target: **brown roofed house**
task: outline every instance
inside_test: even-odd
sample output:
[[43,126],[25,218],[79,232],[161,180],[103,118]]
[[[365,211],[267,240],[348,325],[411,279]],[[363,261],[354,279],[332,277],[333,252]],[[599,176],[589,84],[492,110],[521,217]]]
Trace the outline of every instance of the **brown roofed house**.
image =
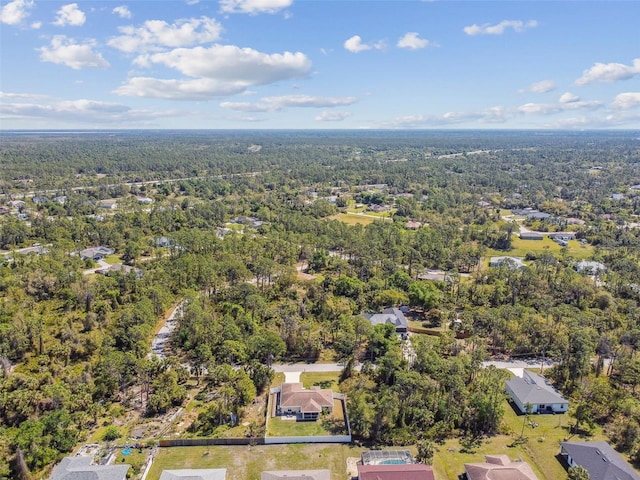
[[486,462],[482,463],[464,464],[466,475],[468,480],[539,480],[528,463],[520,461],[512,462],[507,455],[485,455]]
[[422,464],[388,464],[366,465],[358,464],[358,476],[359,480],[435,480],[433,469],[429,466]]
[[333,391],[329,389],[322,389],[318,387],[313,387],[310,389],[304,389],[301,383],[283,383],[279,397],[279,410],[282,415],[295,414],[300,420],[316,420],[325,408],[331,413],[333,409]]

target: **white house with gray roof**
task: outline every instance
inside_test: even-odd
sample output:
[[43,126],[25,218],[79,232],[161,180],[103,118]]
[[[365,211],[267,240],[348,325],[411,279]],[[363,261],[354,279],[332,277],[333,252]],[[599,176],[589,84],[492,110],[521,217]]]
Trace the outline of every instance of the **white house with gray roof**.
[[92,457],[78,456],[80,457],[65,457],[56,467],[53,471],[50,480],[126,480],[127,472],[130,467],[128,464],[108,465],[92,465]]
[[540,375],[524,370],[523,377],[516,377],[506,382],[506,390],[509,395],[521,413],[527,413],[527,405],[531,405],[531,413],[563,413],[568,411],[569,401],[561,396],[557,391],[545,378]]
[[570,468],[579,465],[588,470],[590,480],[640,480],[640,476],[608,443],[603,441],[595,441],[591,442],[561,442],[561,453]]
[[364,314],[363,316],[374,326],[381,324],[389,324],[394,325],[397,333],[406,333],[408,330],[408,322],[402,311],[396,308],[387,308],[380,313],[372,314]]

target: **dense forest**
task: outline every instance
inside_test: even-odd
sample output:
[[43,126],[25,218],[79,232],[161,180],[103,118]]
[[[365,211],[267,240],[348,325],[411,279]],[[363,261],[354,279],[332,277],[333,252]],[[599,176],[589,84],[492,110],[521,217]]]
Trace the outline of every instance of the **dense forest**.
[[[184,402],[195,382],[206,405],[189,428],[192,435],[223,435],[231,417],[238,424],[252,401],[272,384],[271,362],[328,359],[345,363],[339,388],[346,393],[353,432],[360,441],[374,445],[425,445],[455,436],[470,441],[499,432],[504,405],[504,371],[480,366],[487,358],[538,357],[554,360],[548,377],[571,401],[575,429],[603,428],[613,445],[640,465],[640,141],[637,132],[303,132],[115,131],[111,132],[3,132],[0,138],[0,407],[0,478],[34,478],[104,426],[135,411],[147,417],[159,416]],[[413,330],[439,335],[411,335],[412,359],[403,354],[403,342],[389,326],[372,326],[361,314],[401,305],[410,307]],[[167,358],[149,357],[151,341],[166,312],[177,304],[183,305]],[[100,276],[99,265],[79,252],[104,245],[116,252],[105,260],[127,266]],[[524,242],[518,232],[570,232],[572,240],[562,245],[547,238]],[[490,256],[522,256],[522,268],[506,262],[490,268]],[[599,266],[589,273],[579,266],[586,262]],[[545,215],[512,214],[525,208]]]

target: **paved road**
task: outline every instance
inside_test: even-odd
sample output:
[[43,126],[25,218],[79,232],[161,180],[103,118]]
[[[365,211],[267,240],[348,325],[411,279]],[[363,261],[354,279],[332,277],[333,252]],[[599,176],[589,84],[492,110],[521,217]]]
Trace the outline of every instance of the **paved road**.
[[175,307],[165,323],[160,329],[152,341],[151,346],[152,354],[162,361],[166,356],[164,352],[166,345],[177,326],[178,322],[177,316],[182,314],[183,312],[185,302],[183,301]]
[[[299,378],[299,374],[305,372],[341,372],[345,365],[336,363],[300,363],[286,364],[278,363],[272,365],[272,369],[276,372],[284,372],[288,382],[290,378]],[[545,370],[553,366],[557,363],[549,359],[544,361],[530,359],[532,360],[515,360],[493,361],[486,361],[482,363],[483,367],[494,366],[497,368],[508,369],[518,376],[522,376],[525,368],[541,368]],[[359,371],[361,365],[354,367]]]

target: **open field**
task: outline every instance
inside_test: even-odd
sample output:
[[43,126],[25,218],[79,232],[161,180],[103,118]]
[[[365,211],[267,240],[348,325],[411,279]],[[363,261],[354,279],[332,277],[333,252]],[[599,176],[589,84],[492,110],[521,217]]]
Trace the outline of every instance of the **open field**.
[[287,445],[239,446],[183,447],[160,448],[146,480],[158,480],[162,471],[167,469],[204,468],[227,468],[227,480],[258,480],[262,471],[270,470],[329,469],[333,480],[347,480],[346,467],[347,457],[359,457],[366,448],[339,444],[289,444]]
[[367,216],[357,214],[347,213],[340,213],[328,218],[338,220],[349,225],[353,225],[360,224],[364,226],[368,225],[374,222],[375,218]]
[[[486,252],[486,256],[501,256],[505,255],[519,257],[525,257],[527,253],[542,254],[540,253],[549,252],[555,255],[559,255],[563,247],[545,236],[542,240],[523,240],[514,235],[512,238],[512,249],[508,251],[489,249]],[[582,245],[578,240],[572,240],[568,242],[568,255],[576,259],[584,259],[590,257],[593,252],[593,246],[589,245]]]

